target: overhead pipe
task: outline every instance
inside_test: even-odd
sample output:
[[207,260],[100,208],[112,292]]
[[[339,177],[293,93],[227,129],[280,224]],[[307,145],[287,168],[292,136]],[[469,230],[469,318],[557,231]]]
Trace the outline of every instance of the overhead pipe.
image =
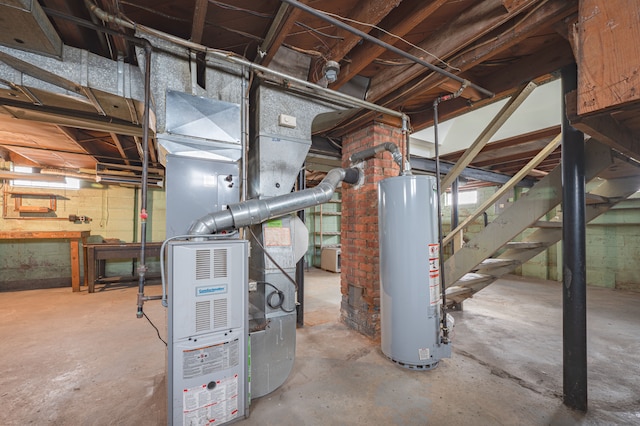
[[395,163],[399,165],[400,169],[400,175],[404,175],[403,157],[397,145],[391,142],[386,142],[376,146],[357,152],[351,155],[349,159],[350,159],[351,163],[356,163],[372,158],[377,154],[386,150],[386,151],[390,152]]
[[486,89],[458,76],[421,59],[390,44],[384,42],[368,34],[322,12],[296,0],[281,0],[281,1],[306,12],[325,21],[330,23],[335,26],[358,36],[372,43],[382,47],[405,58],[410,60],[446,77],[478,91],[490,98],[494,96],[494,93]]
[[400,118],[408,121],[408,116],[404,113],[363,100],[351,96],[292,76],[249,61],[232,53],[212,49],[200,44],[189,41],[118,17],[110,14],[101,9],[89,0],[85,0],[86,7],[103,21],[110,22],[135,31],[139,31],[186,48],[192,50],[206,53],[221,60],[247,67],[249,71],[257,71],[282,80],[286,87],[295,87],[301,90],[310,90],[328,99],[336,102],[345,103],[350,106],[362,108]]
[[[71,21],[79,25],[87,27],[103,33],[120,36],[143,48],[145,53],[144,98],[143,122],[142,126],[143,134],[143,142],[141,188],[141,207],[140,211],[141,227],[141,242],[138,271],[139,277],[136,318],[141,318],[144,316],[143,305],[146,300],[150,300],[159,299],[159,297],[151,296],[149,297],[144,295],[145,278],[147,268],[146,265],[146,222],[148,217],[147,206],[147,195],[149,159],[149,137],[151,90],[150,86],[151,76],[151,59],[152,47],[150,42],[146,39],[128,35],[123,33],[99,26],[91,22],[75,17],[60,13],[51,9],[45,9],[47,14]],[[101,14],[95,12],[96,7],[89,0],[85,0],[85,5],[101,19],[105,20]],[[121,20],[117,18],[119,21],[126,22]]]
[[355,168],[337,168],[329,171],[326,177],[316,187],[265,199],[254,199],[239,203],[229,205],[227,210],[213,212],[197,220],[190,228],[188,232],[189,235],[205,235],[262,223],[267,220],[310,207],[328,202],[332,197],[338,185],[342,182],[353,184],[358,183],[360,176],[360,171]]
[[460,96],[466,87],[466,82],[454,93],[438,97],[433,101],[434,117],[434,139],[436,166],[436,182],[437,204],[438,237],[439,255],[439,270],[442,271],[440,278],[441,293],[443,310],[442,321],[442,328],[443,332],[442,343],[449,343],[449,330],[447,322],[446,305],[446,282],[444,273],[443,244],[444,233],[443,233],[441,200],[442,191],[441,182],[439,144],[438,121],[438,105],[443,102],[454,99]]

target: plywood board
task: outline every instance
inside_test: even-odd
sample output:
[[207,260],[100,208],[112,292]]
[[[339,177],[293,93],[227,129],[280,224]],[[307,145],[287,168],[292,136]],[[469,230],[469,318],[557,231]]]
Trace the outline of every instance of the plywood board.
[[606,109],[640,100],[640,42],[640,8],[637,0],[581,0],[579,9],[577,57],[578,69],[578,115]]

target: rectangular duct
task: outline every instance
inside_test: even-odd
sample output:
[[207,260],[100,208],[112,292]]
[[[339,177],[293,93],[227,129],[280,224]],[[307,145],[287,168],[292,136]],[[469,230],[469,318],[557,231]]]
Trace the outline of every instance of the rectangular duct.
[[62,42],[56,31],[37,1],[33,0],[5,0],[0,3],[0,25],[2,29],[0,33],[0,44],[14,48],[43,54],[56,57],[62,57]]

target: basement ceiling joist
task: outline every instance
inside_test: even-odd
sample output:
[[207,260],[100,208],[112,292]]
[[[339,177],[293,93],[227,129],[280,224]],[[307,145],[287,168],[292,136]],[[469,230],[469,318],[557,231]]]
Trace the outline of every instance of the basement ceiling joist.
[[[302,0],[300,1],[382,41],[495,93],[492,99],[468,87],[460,98],[440,104],[440,117],[442,121],[511,95],[523,82],[533,81],[539,84],[554,78],[555,71],[576,60],[574,52],[577,47],[578,0]],[[94,4],[109,14],[215,49],[228,51],[265,66],[282,67],[274,58],[283,47],[308,57],[307,80],[317,82],[327,61],[338,61],[341,69],[337,82],[328,85],[330,89],[345,90],[356,81],[367,100],[407,114],[414,132],[433,123],[433,99],[456,91],[460,84],[298,8],[278,0],[184,0],[90,0]],[[86,157],[122,165],[139,165],[141,141],[139,116],[129,122],[109,111],[103,116],[88,103],[84,112],[70,119],[64,117],[66,109],[63,105],[49,105],[46,93],[21,91],[0,82],[0,113],[55,124],[67,130],[67,139],[58,146],[46,147],[61,154],[80,150]],[[131,31],[112,23],[104,23],[93,17],[83,1],[59,0],[39,0],[33,6],[42,8],[63,44],[134,66],[138,66],[134,46],[123,37],[89,29],[53,13],[64,14],[131,35]],[[572,118],[575,125],[630,154],[640,152],[635,136],[640,130],[637,109],[625,105],[600,115]],[[547,136],[529,135],[514,141],[512,146],[480,154],[477,160],[482,168],[499,170],[496,164],[526,160],[542,147]],[[360,113],[324,129],[317,135],[339,141],[342,136],[374,120],[388,120],[378,114]],[[12,27],[0,36],[0,43],[15,39],[36,29]],[[624,45],[626,51],[633,51],[634,39]],[[608,4],[601,10],[608,13],[615,9]],[[132,109],[130,104],[119,109],[120,113]],[[7,132],[18,132],[19,128],[4,127]],[[38,46],[29,45],[24,49],[37,50]],[[68,142],[77,144],[74,149],[68,149]],[[598,28],[591,22],[588,29]],[[605,0],[590,0],[590,4]]]

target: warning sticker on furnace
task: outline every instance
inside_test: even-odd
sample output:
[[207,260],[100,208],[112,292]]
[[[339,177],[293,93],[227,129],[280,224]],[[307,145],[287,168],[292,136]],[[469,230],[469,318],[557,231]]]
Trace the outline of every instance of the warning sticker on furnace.
[[193,349],[183,350],[183,378],[185,379],[197,377],[208,374],[227,369],[227,368],[239,365],[239,354],[240,344],[237,338],[236,340],[219,344]]
[[220,424],[231,420],[238,416],[238,375],[235,376],[183,390],[183,425],[197,425]]

